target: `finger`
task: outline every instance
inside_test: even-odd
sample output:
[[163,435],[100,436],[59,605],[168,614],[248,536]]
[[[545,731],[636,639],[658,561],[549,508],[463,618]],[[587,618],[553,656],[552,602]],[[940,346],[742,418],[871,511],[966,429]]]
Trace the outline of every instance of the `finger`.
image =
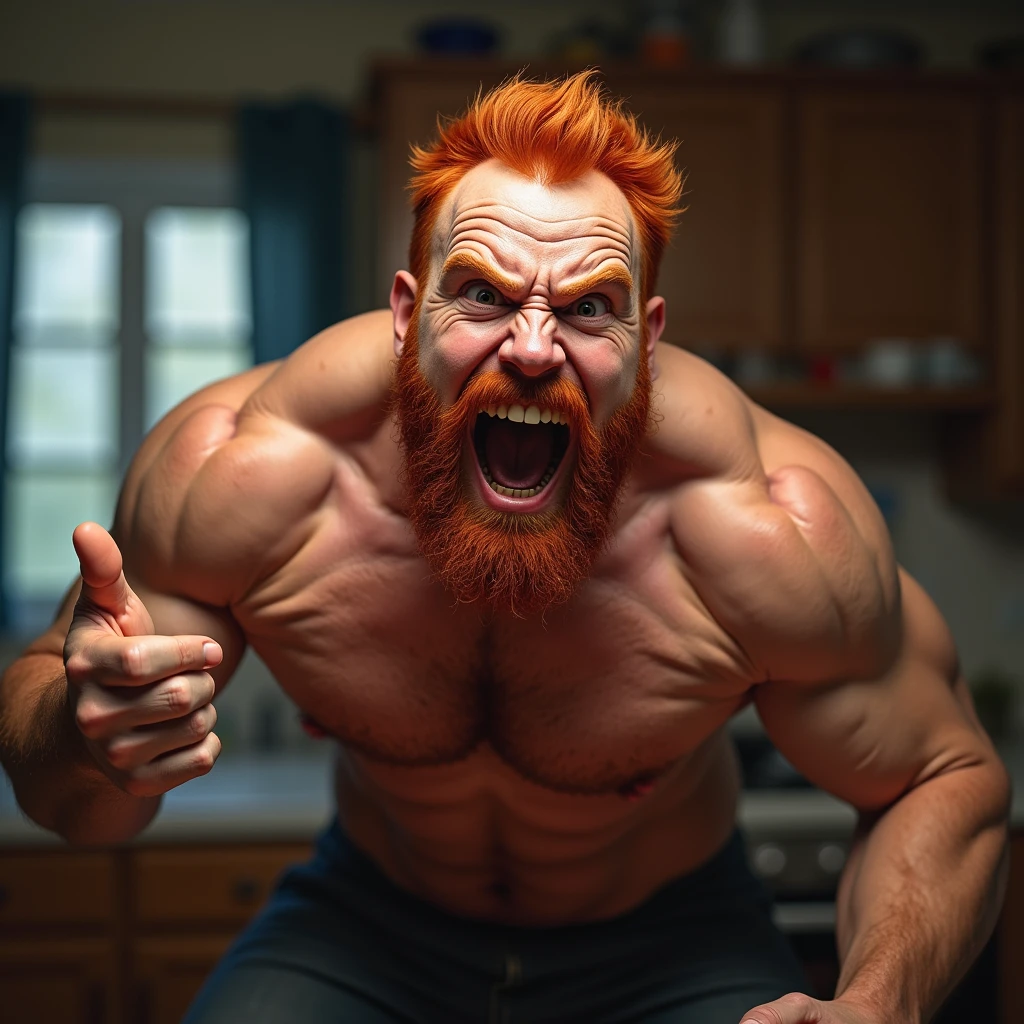
[[75,529],[72,539],[80,564],[80,572],[83,582],[82,597],[114,616],[122,615],[127,609],[129,589],[122,570],[122,557],[114,539],[103,527],[93,522],[84,522]]
[[164,755],[193,746],[206,738],[212,731],[217,719],[217,714],[213,704],[208,704],[174,721],[161,723],[158,727],[149,726],[134,730],[116,737],[106,746],[105,751],[109,763],[118,770],[132,772]]
[[822,1020],[822,1002],[802,993],[789,993],[781,998],[754,1008],[742,1016],[740,1024],[819,1024]]
[[182,673],[205,670],[219,664],[223,656],[221,646],[210,638],[198,635],[123,637],[111,635],[100,629],[81,627],[70,632],[65,647],[65,668],[68,681],[80,687],[90,682],[109,687],[141,686]]
[[207,774],[221,753],[221,743],[216,734],[211,732],[205,739],[189,747],[161,756],[134,771],[121,785],[131,795],[143,797],[160,795],[192,779]]
[[178,675],[158,682],[147,689],[121,687],[109,688],[93,684],[84,688],[78,700],[75,710],[76,725],[85,737],[96,741],[109,739],[136,729],[178,720],[210,702],[215,694],[215,682],[209,674],[197,672]]

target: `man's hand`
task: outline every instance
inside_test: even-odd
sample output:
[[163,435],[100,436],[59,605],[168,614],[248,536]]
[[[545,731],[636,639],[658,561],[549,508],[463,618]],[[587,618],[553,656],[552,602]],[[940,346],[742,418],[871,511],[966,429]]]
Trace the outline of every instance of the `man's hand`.
[[80,563],[83,586],[63,649],[69,706],[88,749],[106,775],[125,792],[138,797],[155,797],[197,776],[207,774],[220,754],[221,743],[212,731],[217,715],[211,701],[216,687],[208,670],[222,661],[222,647],[207,636],[155,636],[152,617],[125,579],[120,551],[110,534],[96,523],[83,523],[74,531],[73,540]]
[[842,1000],[828,1001],[819,1000],[802,993],[790,993],[778,999],[754,1008],[743,1015],[740,1024],[904,1024],[894,1019],[884,1017]]

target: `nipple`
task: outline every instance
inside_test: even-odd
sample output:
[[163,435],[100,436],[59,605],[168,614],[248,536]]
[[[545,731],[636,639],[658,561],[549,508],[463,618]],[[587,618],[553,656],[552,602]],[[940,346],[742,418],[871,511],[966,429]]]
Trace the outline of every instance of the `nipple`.
[[318,721],[311,716],[303,712],[299,716],[300,725],[304,732],[312,738],[317,740],[328,738],[330,734]]
[[645,774],[632,781],[619,789],[619,794],[624,798],[632,802],[639,801],[651,793],[655,787],[657,776],[656,774]]

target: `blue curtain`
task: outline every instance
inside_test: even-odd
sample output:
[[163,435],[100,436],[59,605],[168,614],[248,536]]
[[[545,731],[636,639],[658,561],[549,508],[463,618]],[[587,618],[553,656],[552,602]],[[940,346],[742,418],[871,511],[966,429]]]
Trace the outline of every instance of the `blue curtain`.
[[[14,290],[15,231],[16,219],[21,205],[29,138],[30,100],[24,95],[0,94],[0,469],[3,475],[0,490],[0,582],[4,577],[3,551],[5,531],[4,498],[7,464],[6,456],[7,406]],[[0,605],[0,629],[10,622],[7,597],[4,593]]]
[[349,188],[350,123],[343,112],[324,103],[305,99],[283,105],[247,104],[240,110],[239,121],[242,204],[250,223],[253,336],[257,363],[283,357],[312,335],[349,314],[347,243],[351,231],[346,217]]

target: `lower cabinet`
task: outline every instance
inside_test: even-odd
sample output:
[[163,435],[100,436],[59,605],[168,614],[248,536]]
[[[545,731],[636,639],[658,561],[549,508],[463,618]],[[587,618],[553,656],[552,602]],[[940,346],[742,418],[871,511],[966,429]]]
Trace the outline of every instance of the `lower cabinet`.
[[0,1022],[14,1024],[178,1024],[204,981],[234,938],[266,900],[282,870],[309,857],[310,845],[301,843],[150,846],[86,852],[58,848],[0,850]]
[[103,1024],[124,1020],[118,1011],[117,963],[114,944],[110,939],[96,938],[59,939],[53,938],[0,939],[0,1019],[16,1024]]
[[[0,851],[0,1022],[15,1024],[178,1024],[202,985],[232,941],[265,901],[282,870],[309,857],[310,846],[296,843],[143,847],[95,852],[54,849]],[[1020,968],[1024,961],[1024,834],[1018,833],[1013,840],[1009,889],[997,937],[975,969],[989,995],[998,990],[998,1024],[1016,1024],[1024,1020],[1024,984]],[[997,1024],[988,1017],[970,1013],[971,1024]],[[955,1013],[942,1021],[968,1019]]]
[[132,952],[133,1007],[135,1012],[132,1021],[138,1024],[179,1024],[205,980],[235,937],[232,933],[206,935],[172,935],[161,937],[144,937],[134,940]]
[[311,849],[306,844],[269,844],[147,847],[133,851],[129,887],[131,1000],[137,1024],[178,1024],[199,989],[233,939],[268,898],[278,878],[288,866],[308,859]]

